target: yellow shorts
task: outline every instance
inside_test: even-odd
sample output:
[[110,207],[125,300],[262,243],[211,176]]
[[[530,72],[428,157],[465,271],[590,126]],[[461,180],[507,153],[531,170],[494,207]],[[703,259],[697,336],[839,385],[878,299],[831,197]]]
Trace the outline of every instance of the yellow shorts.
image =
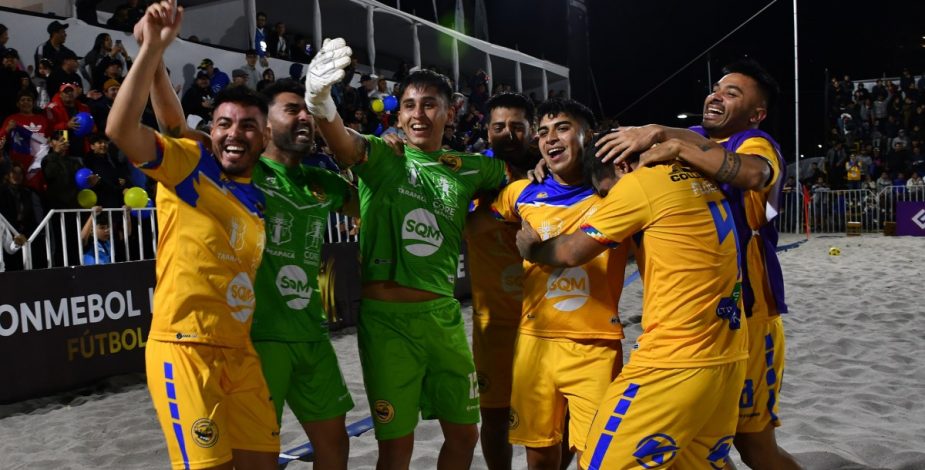
[[766,321],[758,321],[748,320],[749,338],[749,356],[746,374],[739,402],[739,415],[737,433],[753,433],[762,431],[769,423],[776,427],[782,425],[778,415],[781,388],[785,361],[785,339],[782,318],[778,315]]
[[500,325],[476,320],[473,324],[472,343],[474,360],[477,372],[480,403],[480,408],[506,408],[510,406],[514,347],[518,334],[518,325]]
[[584,451],[590,425],[607,388],[622,366],[622,346],[619,340],[576,341],[565,339],[551,339],[522,334],[518,337],[515,349],[509,439],[510,443],[537,448],[552,446],[561,443],[566,411],[569,411],[569,446],[576,451]]
[[606,470],[671,468],[680,470],[693,469],[723,469],[731,447],[735,431],[737,412],[736,400],[745,370],[745,360],[705,368],[661,369],[633,366],[632,360],[608,389],[587,438],[588,446],[581,458],[581,467],[590,470]]
[[194,469],[215,466],[232,460],[232,449],[271,452],[279,452],[279,430],[274,409],[260,366],[259,360],[251,345],[241,349],[219,347],[201,344],[183,344],[150,340],[146,347],[146,370],[148,387],[165,437],[172,466],[176,469]]

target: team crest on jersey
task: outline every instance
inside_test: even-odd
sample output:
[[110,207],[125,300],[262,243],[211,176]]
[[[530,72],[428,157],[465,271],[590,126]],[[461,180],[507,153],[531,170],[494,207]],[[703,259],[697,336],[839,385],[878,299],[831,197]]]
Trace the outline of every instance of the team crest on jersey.
[[265,220],[270,242],[275,245],[280,245],[290,241],[292,235],[291,230],[293,223],[293,216],[286,212],[279,212],[268,215]]
[[659,433],[645,437],[637,444],[636,449],[633,455],[640,466],[645,469],[651,469],[663,467],[674,459],[679,450],[676,441],[667,434]]
[[246,226],[241,218],[237,217],[231,217],[229,221],[229,242],[235,251],[239,251],[243,249],[245,244],[245,240]]
[[510,408],[509,421],[509,430],[515,430],[519,425],[519,418],[518,414],[514,408]]
[[536,195],[536,199],[545,199],[548,197],[548,193],[545,192],[541,192]]
[[439,157],[439,162],[448,167],[454,171],[458,171],[462,166],[462,161],[460,157],[456,155],[450,154],[444,154]]
[[717,441],[717,443],[711,448],[709,453],[706,458],[713,470],[720,470],[726,468],[727,458],[732,448],[734,436],[725,436]]
[[560,234],[562,228],[563,222],[561,219],[553,217],[553,218],[543,220],[536,228],[537,233],[539,234],[542,240],[547,240]]
[[413,187],[419,187],[422,185],[421,176],[421,169],[418,163],[413,160],[408,159],[406,164],[407,178],[408,183]]
[[324,203],[327,201],[327,196],[323,188],[315,183],[310,183],[309,188],[312,194],[319,202]]
[[207,418],[201,418],[194,422],[190,430],[193,441],[199,446],[205,448],[209,448],[214,446],[218,440],[219,436],[219,431],[217,425],[211,420]]
[[392,421],[394,417],[394,409],[391,403],[385,400],[377,400],[374,405],[374,412],[376,421],[382,424],[386,424]]

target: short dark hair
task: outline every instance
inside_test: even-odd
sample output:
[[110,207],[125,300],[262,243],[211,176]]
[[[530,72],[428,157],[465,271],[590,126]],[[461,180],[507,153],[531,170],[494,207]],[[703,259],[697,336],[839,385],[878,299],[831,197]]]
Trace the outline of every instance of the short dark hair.
[[436,88],[439,94],[443,96],[448,104],[452,102],[453,91],[448,78],[444,75],[431,70],[424,69],[413,72],[404,78],[400,83],[398,91],[398,96],[399,100],[403,97],[405,90],[410,87],[425,89],[431,87]]
[[496,108],[504,108],[519,109],[523,110],[526,118],[531,123],[534,121],[535,109],[531,101],[521,94],[512,92],[504,92],[493,95],[487,102],[486,105],[489,113]]
[[105,135],[107,134],[100,132],[102,133],[95,133],[89,136],[88,140],[91,145],[96,144],[96,143],[101,141],[110,142],[109,138]]
[[591,110],[586,106],[572,99],[554,98],[544,102],[537,107],[535,120],[538,125],[542,118],[548,116],[555,116],[559,114],[565,114],[582,121],[587,130],[592,130],[596,128],[596,120]]
[[305,88],[300,82],[289,78],[285,78],[276,81],[270,84],[261,90],[259,94],[262,94],[268,105],[271,104],[277,95],[288,92],[293,93],[301,97],[305,95]]
[[257,106],[265,117],[268,113],[268,105],[266,99],[255,91],[243,86],[236,86],[234,87],[228,87],[219,92],[215,97],[213,111],[219,108],[221,104],[228,102],[239,104],[245,106]]
[[265,18],[267,17],[266,13],[262,11],[260,11],[256,13],[255,18],[257,17],[261,17],[261,16]]
[[[581,164],[586,183],[593,186],[595,181],[599,182],[605,179],[610,179],[615,178],[616,174],[615,165],[611,162],[603,162],[602,159],[596,156],[599,139],[607,133],[601,133],[594,136],[588,144],[582,149]],[[626,164],[639,162],[639,153],[633,153],[625,160]]]
[[744,58],[726,65],[721,72],[725,75],[732,73],[738,73],[749,77],[756,81],[757,85],[765,100],[768,109],[772,108],[776,103],[780,90],[778,83],[762,65],[753,59],[749,58]]

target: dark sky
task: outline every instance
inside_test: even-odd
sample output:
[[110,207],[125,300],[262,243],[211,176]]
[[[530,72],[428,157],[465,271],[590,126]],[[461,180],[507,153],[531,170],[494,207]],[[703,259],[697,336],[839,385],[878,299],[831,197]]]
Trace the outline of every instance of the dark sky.
[[[778,139],[788,160],[794,156],[793,0],[778,0],[760,15],[632,108],[627,107],[769,3],[765,0],[744,1],[718,0],[690,2],[660,0],[587,0],[588,7],[591,65],[600,99],[584,103],[596,111],[602,109],[607,116],[619,115],[621,123],[633,125],[654,122],[678,126],[698,123],[676,119],[681,111],[699,113],[708,87],[708,56],[713,80],[718,80],[722,65],[747,55],[761,62],[778,81],[782,91],[778,105],[762,126]],[[898,76],[904,66],[916,74],[925,73],[925,2],[919,0],[864,2],[804,1],[799,3],[800,109],[800,148],[807,157],[818,153],[817,145],[823,143],[826,69],[838,76],[849,74],[853,79]],[[565,0],[486,0],[491,41],[556,63],[567,64],[568,34]],[[403,0],[402,8],[408,10],[413,2],[422,10],[433,11],[431,0]],[[451,12],[456,0],[437,0],[438,10]]]

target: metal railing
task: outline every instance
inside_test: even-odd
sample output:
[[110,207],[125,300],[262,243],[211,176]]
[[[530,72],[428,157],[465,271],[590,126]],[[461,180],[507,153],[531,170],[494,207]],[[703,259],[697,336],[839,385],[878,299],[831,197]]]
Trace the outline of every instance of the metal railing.
[[[96,210],[90,209],[55,209],[48,212],[35,230],[27,238],[26,244],[22,248],[23,268],[27,270],[35,269],[37,261],[45,261],[42,267],[65,267],[85,264],[84,257],[92,249],[94,265],[100,262],[100,245],[97,230]],[[157,243],[156,210],[152,208],[133,209],[128,217],[123,217],[124,212],[122,208],[100,209],[110,229],[111,262],[135,261],[145,259],[153,259],[156,255]],[[0,220],[14,236],[20,234],[0,215]],[[89,224],[89,234],[81,235],[85,224]]]
[[800,191],[784,192],[781,197],[780,213],[774,222],[779,232],[790,233],[804,233],[808,224],[810,233],[831,233],[847,231],[849,223],[858,223],[862,232],[880,232],[886,222],[895,222],[897,202],[906,201],[925,202],[925,187],[888,186],[877,191],[866,189],[818,191],[806,200]]

